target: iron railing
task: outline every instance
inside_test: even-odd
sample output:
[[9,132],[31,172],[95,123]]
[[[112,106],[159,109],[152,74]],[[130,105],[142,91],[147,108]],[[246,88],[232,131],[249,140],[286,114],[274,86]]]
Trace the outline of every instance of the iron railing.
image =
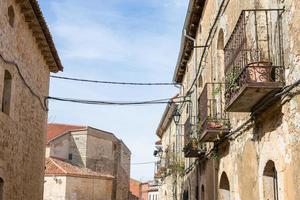
[[199,126],[198,128],[200,133],[204,130],[213,129],[213,128],[220,129],[225,129],[223,128],[229,129],[229,115],[225,110],[224,93],[225,87],[224,83],[206,83],[202,91],[198,100]]
[[282,9],[259,9],[257,10],[243,10],[233,31],[224,49],[225,59],[226,91],[226,104],[228,104],[230,100],[239,90],[245,83],[254,82],[258,83],[265,82],[275,82],[284,83],[284,66],[282,42]]

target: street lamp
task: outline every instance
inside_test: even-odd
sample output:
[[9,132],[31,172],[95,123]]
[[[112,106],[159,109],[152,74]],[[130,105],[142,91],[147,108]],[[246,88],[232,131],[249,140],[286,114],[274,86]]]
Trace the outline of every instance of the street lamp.
[[180,118],[181,115],[177,108],[176,107],[173,113],[173,118],[176,125],[178,125]]

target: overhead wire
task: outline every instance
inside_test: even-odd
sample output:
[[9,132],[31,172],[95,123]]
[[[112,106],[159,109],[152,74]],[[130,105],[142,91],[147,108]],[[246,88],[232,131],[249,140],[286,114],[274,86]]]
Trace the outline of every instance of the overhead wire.
[[41,106],[44,111],[48,111],[48,108],[46,102],[45,102],[43,97],[42,97],[34,91],[27,81],[26,80],[22,73],[18,64],[12,61],[10,61],[4,58],[2,54],[0,52],[0,58],[7,64],[14,65],[16,67],[17,71],[17,72],[25,86],[34,97],[38,99]]
[[93,105],[116,105],[120,106],[133,105],[144,105],[163,104],[167,104],[175,101],[177,103],[183,102],[187,100],[176,100],[182,98],[182,97],[169,98],[152,100],[142,101],[112,101],[94,100],[76,99],[72,98],[54,97],[49,96],[47,99],[52,100],[60,101],[77,103]]
[[83,79],[71,77],[60,76],[52,75],[50,77],[52,78],[66,80],[70,81],[85,82],[92,83],[105,84],[122,85],[142,86],[174,86],[178,85],[177,83],[161,82],[127,82],[113,81],[95,80],[87,79]]

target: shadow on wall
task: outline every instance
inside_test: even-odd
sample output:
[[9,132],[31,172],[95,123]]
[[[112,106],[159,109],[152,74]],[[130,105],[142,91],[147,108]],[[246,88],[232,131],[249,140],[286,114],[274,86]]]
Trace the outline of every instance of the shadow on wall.
[[69,157],[69,161],[76,165],[80,166],[81,167],[85,167],[85,165],[82,159],[82,153],[78,148],[78,141],[76,142],[74,138],[74,136],[73,138],[71,134],[70,136],[70,148]]
[[279,101],[274,105],[269,107],[269,109],[265,112],[258,118],[255,120],[254,125],[253,134],[257,137],[253,137],[256,138],[259,142],[264,137],[266,133],[270,133],[277,130],[282,124],[283,120],[283,117],[282,106]]

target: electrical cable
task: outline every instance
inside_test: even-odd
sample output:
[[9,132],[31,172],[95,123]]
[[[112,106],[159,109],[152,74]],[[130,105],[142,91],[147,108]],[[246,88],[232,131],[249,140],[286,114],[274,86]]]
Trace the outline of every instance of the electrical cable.
[[43,98],[38,95],[31,87],[27,82],[22,73],[21,72],[21,71],[17,63],[14,63],[16,62],[6,60],[2,55],[1,53],[0,55],[1,59],[7,64],[13,65],[15,66],[20,77],[22,81],[26,87],[34,97],[36,97],[39,101],[43,110],[46,111],[48,111],[48,109],[47,105],[45,101],[43,101]]
[[174,86],[179,85],[175,83],[159,82],[150,82],[146,83],[140,82],[127,82],[109,81],[98,80],[82,79],[70,77],[68,77],[52,75],[50,77],[52,78],[66,80],[72,81],[85,82],[93,83],[106,84],[123,85],[143,86],[166,86],[170,85]]
[[155,161],[148,161],[150,162],[146,162],[134,163],[129,163],[132,165],[140,165],[153,164],[157,162]]
[[[153,100],[143,101],[107,101],[97,100],[99,101],[94,100],[90,100],[78,99],[70,98],[54,97],[50,97],[50,96],[46,99],[52,100],[68,102],[85,104],[96,105],[117,105],[121,106],[130,105],[142,105],[161,104],[165,104],[170,103],[177,99],[182,98],[180,97],[170,98]],[[180,100],[178,101],[174,101],[177,103],[183,102],[186,100]]]

